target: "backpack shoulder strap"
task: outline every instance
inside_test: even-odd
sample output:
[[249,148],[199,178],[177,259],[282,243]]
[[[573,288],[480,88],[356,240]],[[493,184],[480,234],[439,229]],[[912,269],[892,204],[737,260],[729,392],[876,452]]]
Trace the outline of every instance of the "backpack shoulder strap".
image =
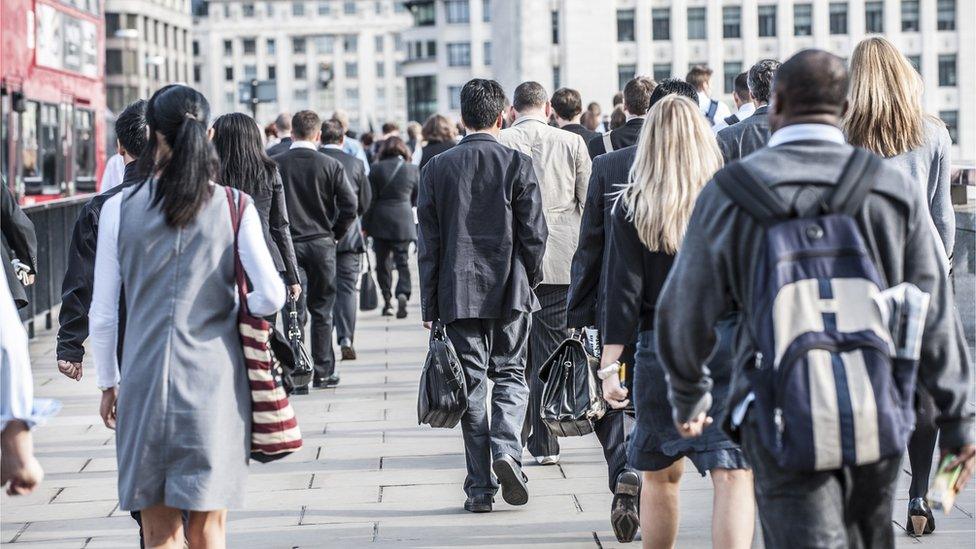
[[760,181],[740,162],[733,162],[717,173],[715,177],[717,185],[736,205],[744,210],[758,223],[764,226],[768,226],[774,222],[789,217],[789,207],[771,187]]
[[859,212],[863,202],[874,186],[876,175],[881,166],[881,160],[865,149],[855,148],[844,168],[833,191],[828,198],[828,206],[831,212],[840,213],[853,216]]
[[605,148],[605,152],[612,152],[614,149],[611,138],[611,132],[607,131],[603,136],[603,143]]

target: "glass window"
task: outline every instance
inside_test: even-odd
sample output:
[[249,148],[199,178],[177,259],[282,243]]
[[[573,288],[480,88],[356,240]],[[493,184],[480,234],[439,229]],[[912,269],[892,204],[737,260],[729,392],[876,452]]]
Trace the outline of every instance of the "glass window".
[[812,4],[794,4],[794,36],[812,36]]
[[106,38],[113,38],[121,28],[120,23],[120,15],[117,13],[107,13],[105,15],[105,32]]
[[352,34],[348,34],[343,36],[343,48],[346,53],[354,53],[358,51],[358,35]]
[[234,68],[232,67],[225,67],[225,81],[232,82],[234,79]]
[[938,0],[937,5],[937,29],[941,31],[952,31],[956,29],[956,0]]
[[492,3],[491,5],[492,0],[482,0],[482,18],[483,22],[491,22],[492,18]]
[[672,65],[669,63],[655,63],[652,68],[652,74],[653,78],[657,83],[667,78],[670,78],[672,74]]
[[384,78],[385,76],[385,63],[381,61],[376,63],[376,67],[375,68],[376,72],[376,76],[379,78]]
[[483,45],[484,65],[488,66],[492,66],[492,42],[486,40]]
[[243,50],[244,55],[254,55],[256,52],[256,39],[252,38],[245,38],[242,40]]
[[847,2],[833,2],[829,4],[829,24],[830,34],[838,35],[847,34],[848,30],[848,6]]
[[313,39],[315,49],[317,54],[332,54],[334,51],[334,37],[331,35],[316,35]]
[[224,56],[233,56],[233,44],[231,40],[223,40],[223,46]]
[[552,74],[553,84],[554,88],[557,89],[561,86],[561,70],[559,66],[554,66]]
[[908,60],[916,70],[917,72],[921,73],[921,59],[920,55],[914,55],[910,56],[906,56]]
[[652,10],[652,39],[656,41],[665,40],[670,40],[670,8],[656,8]]
[[470,55],[471,53],[470,42],[460,42],[458,43],[447,43],[447,54],[448,66],[470,66],[471,62]]
[[688,28],[687,30],[689,39],[707,39],[707,12],[705,7],[688,8],[687,19],[688,17]]
[[865,33],[884,33],[884,2],[880,0],[875,1],[870,1],[865,3]]
[[445,7],[446,19],[448,23],[469,23],[469,4],[468,0],[445,0]]
[[244,66],[244,80],[249,81],[257,78],[257,69],[256,65],[250,64]]
[[106,49],[105,62],[105,71],[107,75],[118,75],[123,74],[122,59],[122,54],[121,50],[115,49]]
[[449,105],[449,109],[454,110],[460,110],[461,104],[460,97],[462,86],[448,86]]
[[[411,14],[413,14],[415,26],[432,26],[436,23],[435,8],[433,0],[429,2],[419,3],[414,3],[410,5]],[[409,88],[408,90],[408,97],[409,95]]]
[[723,15],[723,38],[741,38],[741,8],[738,6],[724,6],[722,11]]
[[193,67],[193,79],[194,83],[199,85],[202,79],[202,66],[199,64],[195,64]]
[[551,13],[551,44],[559,44],[559,12],[554,9]]
[[919,32],[919,0],[902,0],[901,5],[901,27],[903,32]]
[[[40,147],[38,127],[39,117],[39,103],[32,101],[26,101],[25,110],[21,117],[22,125],[21,129],[22,137],[22,165],[23,175],[26,180],[33,180],[38,182],[41,176]],[[124,93],[121,86],[111,86],[109,90],[110,103],[117,101],[114,111],[119,112],[125,105]],[[117,98],[112,96],[117,94]]]
[[255,13],[255,7],[253,3],[247,2],[242,5],[242,15],[245,17],[254,17]]
[[95,176],[95,157],[93,115],[92,111],[77,108],[74,112],[74,140],[73,144],[74,160],[74,169],[73,173],[76,190],[96,191]]
[[743,62],[724,62],[723,74],[724,90],[725,93],[732,93],[734,90],[734,82],[736,77],[743,72]]
[[295,88],[293,91],[293,97],[294,101],[298,102],[303,103],[308,101],[308,88]]
[[307,78],[307,65],[303,64],[294,64],[293,69],[293,74],[294,78],[299,80],[303,80]]
[[430,75],[426,76],[406,77],[407,113],[407,118],[411,120],[425,120],[437,112],[436,76]]
[[271,56],[276,55],[276,42],[274,38],[269,38],[266,42],[266,51],[267,55]]
[[359,75],[358,70],[358,63],[353,61],[351,62],[345,62],[345,74],[347,78],[358,78]]
[[616,13],[617,37],[617,42],[631,42],[635,41],[635,9],[618,9]]
[[305,6],[304,2],[300,1],[292,1],[292,15],[298,17],[305,16]]
[[235,103],[236,99],[235,94],[234,92],[229,91],[225,93],[225,101],[228,106],[228,108],[232,108]]
[[60,188],[59,175],[61,135],[60,110],[56,105],[42,104],[40,122],[40,156],[41,174],[44,186],[51,188]]
[[331,1],[327,0],[319,0],[317,7],[317,11],[318,15],[323,16],[331,15],[332,9]]
[[618,89],[622,90],[629,81],[633,79],[636,73],[636,65],[632,64],[625,64],[623,65],[618,65]]
[[777,7],[774,5],[762,5],[758,7],[758,37],[775,37],[777,33],[776,21]]
[[952,144],[958,144],[958,111],[954,110],[949,111],[940,111],[939,116],[946,125]]
[[381,104],[385,102],[386,94],[386,89],[382,87],[380,87],[376,89],[376,96],[377,102]]
[[276,80],[276,66],[274,65],[268,65],[267,68],[267,79],[270,80]]
[[343,6],[343,10],[344,14],[349,15],[355,15],[357,12],[357,5],[355,0],[345,0]]
[[192,55],[197,57],[200,53],[200,46],[198,41],[193,39],[192,44]]
[[383,52],[385,47],[384,40],[384,35],[377,35],[374,39],[374,48],[376,52]]
[[306,37],[292,37],[292,49],[293,53],[300,54],[306,53],[307,46],[307,42]]
[[957,56],[954,54],[938,55],[938,78],[940,87],[953,87],[957,85]]

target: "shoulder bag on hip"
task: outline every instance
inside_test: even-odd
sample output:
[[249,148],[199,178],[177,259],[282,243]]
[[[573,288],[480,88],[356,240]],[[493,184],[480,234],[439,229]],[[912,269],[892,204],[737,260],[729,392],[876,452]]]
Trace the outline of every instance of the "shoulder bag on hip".
[[362,273],[360,283],[360,296],[359,309],[362,311],[370,311],[375,310],[378,306],[378,296],[376,284],[373,278],[373,270],[369,252],[369,246],[367,242],[366,250],[364,254],[366,257],[367,267],[366,271]]

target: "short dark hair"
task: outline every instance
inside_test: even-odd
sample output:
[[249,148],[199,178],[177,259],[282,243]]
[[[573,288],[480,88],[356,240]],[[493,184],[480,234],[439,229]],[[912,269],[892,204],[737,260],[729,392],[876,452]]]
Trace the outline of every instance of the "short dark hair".
[[775,74],[773,85],[775,101],[779,106],[777,110],[794,115],[807,115],[826,114],[839,116],[842,112],[847,99],[849,76],[845,63],[840,57],[819,49],[807,49],[799,52],[791,57],[779,67]]
[[286,113],[280,113],[276,118],[274,122],[275,128],[281,132],[290,132],[292,128],[291,117]]
[[411,162],[411,153],[405,142],[400,137],[392,136],[383,141],[378,152],[378,159],[382,160],[399,156],[407,162]]
[[585,127],[591,131],[595,131],[598,126],[600,122],[597,115],[596,115],[591,111],[588,110],[582,114],[580,123]]
[[689,70],[686,76],[686,82],[695,87],[696,91],[702,89],[709,81],[714,71],[705,65],[694,65]]
[[733,90],[736,96],[745,101],[749,101],[748,72],[743,72],[736,76],[734,81]]
[[626,117],[626,113],[621,105],[618,105],[614,107],[609,118],[609,129],[612,130],[616,129],[626,124],[627,119]]
[[146,113],[148,101],[140,99],[128,105],[116,119],[114,127],[117,139],[122,148],[133,158],[140,156],[145,148],[148,139]]
[[599,103],[595,101],[591,101],[587,106],[586,110],[592,113],[597,114],[601,113],[601,107]]
[[645,76],[638,76],[626,83],[623,92],[623,105],[628,114],[635,116],[642,116],[647,113],[650,107],[650,99],[653,92],[656,87],[654,80]]
[[461,118],[465,126],[474,130],[482,130],[493,126],[504,108],[507,100],[500,84],[493,80],[476,78],[469,81],[462,88],[460,96],[461,108]]
[[322,121],[321,129],[322,133],[320,139],[322,143],[326,145],[331,144],[338,144],[343,141],[344,133],[341,122],[333,119]]
[[652,107],[665,96],[674,94],[683,96],[688,98],[698,104],[698,94],[696,88],[689,83],[677,78],[668,78],[661,81],[655,89],[650,99],[650,106]]
[[390,133],[394,131],[399,131],[399,125],[393,122],[385,122],[381,127],[382,133]]
[[296,113],[292,118],[291,123],[293,136],[296,140],[311,139],[321,126],[321,121],[318,115],[314,111],[308,110],[303,110]]
[[564,87],[559,89],[554,92],[550,101],[553,109],[558,116],[565,120],[571,120],[582,113],[582,101],[580,93],[574,89]]
[[548,100],[548,95],[542,85],[537,82],[531,81],[527,81],[516,87],[513,96],[512,106],[517,111],[521,111],[527,108],[536,107],[543,107]]
[[776,72],[779,68],[781,64],[776,60],[772,59],[763,59],[752,66],[748,72],[748,90],[756,100],[764,103],[768,103],[771,93],[772,84]]
[[618,91],[613,95],[612,100],[612,107],[616,107],[624,102],[624,94],[622,91]]

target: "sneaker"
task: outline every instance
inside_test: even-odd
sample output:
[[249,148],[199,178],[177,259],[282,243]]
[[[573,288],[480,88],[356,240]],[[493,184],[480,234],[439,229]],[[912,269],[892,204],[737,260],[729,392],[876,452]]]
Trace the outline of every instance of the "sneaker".
[[540,465],[546,466],[551,465],[556,465],[559,461],[559,455],[549,455],[545,456],[539,456],[535,457],[536,462]]
[[392,305],[390,301],[386,300],[381,313],[382,316],[393,316],[394,313]]
[[474,513],[487,513],[492,511],[492,506],[494,499],[491,494],[482,494],[476,496],[468,497],[464,504],[464,510]]
[[611,506],[611,525],[619,543],[628,543],[633,542],[640,526],[638,506],[641,483],[640,475],[633,471],[625,471],[618,476]]
[[511,456],[505,455],[501,455],[493,461],[492,466],[493,471],[501,487],[502,495],[505,502],[511,505],[519,506],[526,504],[529,498],[526,484],[527,478],[523,472],[520,465]]
[[408,299],[406,295],[401,294],[397,296],[398,307],[396,315],[396,318],[401,319],[408,317],[407,307],[407,303]]

